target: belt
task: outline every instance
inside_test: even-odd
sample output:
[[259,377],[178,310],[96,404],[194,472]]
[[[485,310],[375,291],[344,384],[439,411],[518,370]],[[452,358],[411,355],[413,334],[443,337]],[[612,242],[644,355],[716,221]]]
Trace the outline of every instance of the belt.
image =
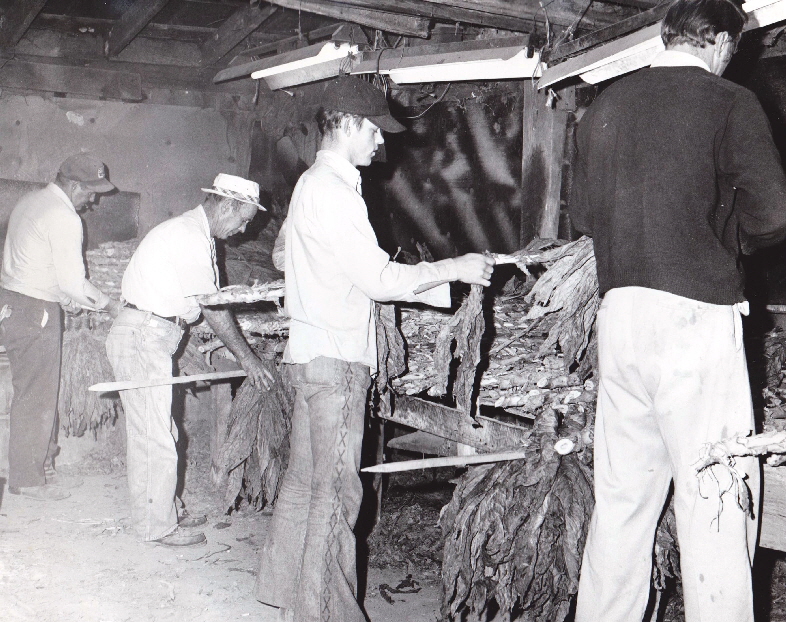
[[126,307],[131,309],[146,313],[150,313],[156,317],[172,323],[176,325],[181,329],[185,330],[188,325],[188,322],[182,318],[178,316],[171,316],[167,317],[161,316],[152,312],[140,309],[135,305],[131,303],[126,302]]

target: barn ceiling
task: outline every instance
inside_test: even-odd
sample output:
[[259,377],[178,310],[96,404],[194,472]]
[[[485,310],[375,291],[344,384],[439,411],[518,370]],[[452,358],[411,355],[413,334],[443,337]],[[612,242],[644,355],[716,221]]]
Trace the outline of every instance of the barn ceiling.
[[226,69],[302,48],[332,38],[341,24],[353,26],[355,42],[372,49],[508,37],[528,34],[535,45],[543,48],[542,58],[554,64],[599,43],[613,39],[661,20],[665,6],[652,0],[355,0],[4,0],[0,5],[0,89],[23,92],[38,91],[62,96],[94,97],[130,101],[252,109],[259,95],[257,82],[245,79],[248,74],[215,85],[213,78],[218,74],[226,75]]

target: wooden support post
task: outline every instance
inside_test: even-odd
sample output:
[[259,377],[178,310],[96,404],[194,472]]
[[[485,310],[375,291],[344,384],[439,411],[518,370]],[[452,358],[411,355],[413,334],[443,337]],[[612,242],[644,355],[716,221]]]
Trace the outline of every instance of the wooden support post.
[[2,4],[6,6],[0,7],[0,49],[13,47],[21,39],[33,20],[46,3],[46,0],[6,0]]
[[201,65],[206,66],[212,65],[228,53],[276,12],[277,7],[271,6],[264,9],[257,6],[248,5],[239,9],[225,21],[201,48],[202,56]]
[[138,1],[125,11],[110,31],[104,46],[104,52],[107,57],[114,57],[130,43],[152,19],[158,13],[165,7],[169,0],[147,0],[143,2]]
[[523,130],[522,175],[523,197],[519,245],[524,246],[534,237],[556,238],[558,233],[564,150],[568,115],[568,111],[551,108],[546,91],[537,91],[531,83],[525,81],[523,97]]

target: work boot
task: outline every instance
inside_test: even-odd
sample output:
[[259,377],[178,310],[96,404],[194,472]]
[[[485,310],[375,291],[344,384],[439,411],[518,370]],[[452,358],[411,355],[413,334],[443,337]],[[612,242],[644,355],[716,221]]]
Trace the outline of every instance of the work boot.
[[196,516],[192,516],[186,513],[184,513],[179,517],[178,522],[178,526],[181,528],[186,528],[186,529],[198,527],[207,524],[207,517],[204,515]]
[[52,466],[45,466],[45,473],[46,483],[55,485],[65,489],[70,489],[78,487],[82,485],[83,481],[81,478],[72,476],[63,476]]
[[184,547],[195,546],[203,544],[206,542],[206,537],[203,532],[192,533],[190,534],[180,530],[180,528],[177,528],[169,534],[158,539],[152,540],[151,542],[173,547]]
[[18,495],[33,499],[47,501],[52,501],[61,500],[70,497],[70,493],[60,487],[48,483],[44,485],[28,487],[17,487],[9,486],[8,490],[11,494]]

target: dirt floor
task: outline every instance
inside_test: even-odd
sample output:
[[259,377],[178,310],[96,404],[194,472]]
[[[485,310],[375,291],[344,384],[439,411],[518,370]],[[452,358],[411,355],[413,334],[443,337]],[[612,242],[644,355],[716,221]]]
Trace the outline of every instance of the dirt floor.
[[[220,510],[220,496],[208,487],[206,440],[192,434],[185,466],[185,486],[182,496],[191,514],[207,514],[207,545],[180,550],[138,542],[128,527],[128,509],[122,439],[117,433],[103,436],[98,443],[90,439],[62,439],[58,470],[82,484],[71,489],[71,498],[57,502],[40,502],[8,494],[0,477],[0,622],[218,622],[259,619],[259,608],[251,593],[257,569],[257,551],[264,539],[271,514],[241,509],[229,516]],[[392,477],[386,489],[380,521],[360,556],[368,559],[364,604],[372,622],[434,622],[439,621],[441,537],[437,524],[439,512],[452,493],[451,479],[458,472],[444,470],[405,473]],[[758,552],[755,574],[757,622],[786,622],[786,554],[763,549]],[[682,621],[681,609],[673,599],[665,605],[664,622]]]
[[[62,439],[57,470],[82,484],[70,489],[71,498],[56,502],[41,502],[6,493],[4,479],[0,479],[0,619],[4,622],[220,622],[259,619],[259,606],[251,594],[257,569],[257,551],[264,539],[271,513],[244,510],[228,515],[220,511],[220,496],[208,487],[206,442],[192,436],[185,466],[185,487],[182,496],[191,515],[207,514],[206,545],[181,550],[139,542],[129,528],[129,515],[122,438],[112,433],[97,443],[90,439]],[[365,607],[374,622],[433,622],[439,618],[439,587],[438,561],[425,565],[403,561],[392,564],[380,563],[377,553],[367,573]],[[398,525],[411,531],[413,522],[423,519],[410,517]],[[400,545],[375,545],[376,549],[401,549]],[[438,507],[433,503],[429,521],[438,517]]]

